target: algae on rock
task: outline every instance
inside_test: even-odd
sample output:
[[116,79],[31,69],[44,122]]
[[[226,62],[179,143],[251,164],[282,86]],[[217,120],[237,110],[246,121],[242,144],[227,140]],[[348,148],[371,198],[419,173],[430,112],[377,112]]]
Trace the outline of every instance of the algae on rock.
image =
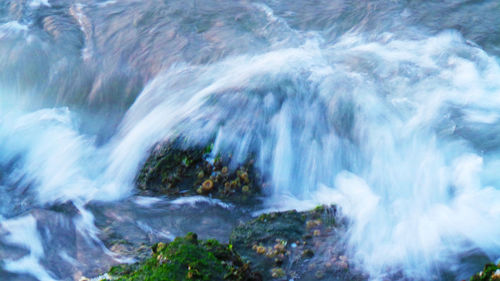
[[261,281],[262,279],[260,275],[251,271],[249,265],[242,260],[232,249],[232,245],[221,244],[217,241],[212,239],[206,240],[198,240],[196,234],[192,233],[188,233],[185,237],[179,237],[169,243],[158,243],[153,246],[153,256],[144,262],[131,265],[120,265],[111,268],[108,274],[111,280],[130,281],[144,281],[148,280],[163,281],[198,280],[215,281],[219,280],[248,281]]
[[484,269],[470,278],[470,281],[500,281],[500,263],[496,265],[492,263],[485,265]]
[[159,145],[152,152],[138,175],[136,182],[141,194],[152,195],[184,196],[193,195],[204,195],[227,200],[243,204],[248,203],[255,204],[255,198],[261,191],[260,180],[253,166],[254,161],[250,160],[234,169],[227,168],[231,161],[231,156],[219,155],[212,160],[208,160],[213,145],[184,148],[181,141],[178,139],[174,141]]
[[239,254],[250,261],[254,270],[261,272],[265,280],[364,280],[368,279],[360,271],[352,267],[344,253],[343,243],[341,243],[339,234],[343,228],[343,222],[339,220],[335,206],[320,206],[313,210],[302,212],[292,211],[264,214],[250,221],[235,228],[230,237],[230,241]]

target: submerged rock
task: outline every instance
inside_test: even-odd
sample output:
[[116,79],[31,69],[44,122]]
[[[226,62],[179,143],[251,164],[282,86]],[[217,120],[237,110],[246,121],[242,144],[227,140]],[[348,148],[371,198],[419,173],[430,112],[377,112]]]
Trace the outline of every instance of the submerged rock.
[[230,241],[239,254],[250,261],[253,269],[262,273],[265,280],[367,280],[366,276],[350,265],[341,242],[339,233],[343,231],[344,223],[338,218],[335,206],[320,206],[313,210],[304,212],[293,211],[264,214],[257,218],[235,228],[230,237]]
[[231,156],[217,155],[214,160],[209,160],[212,146],[184,148],[180,139],[176,141],[160,145],[153,151],[137,177],[137,185],[142,195],[166,195],[174,197],[196,195],[203,195],[239,203],[255,203],[256,195],[261,193],[260,180],[255,171],[251,160],[231,171],[228,167],[231,160]]
[[198,240],[196,233],[189,233],[184,237],[179,237],[169,243],[157,243],[152,248],[153,256],[143,262],[130,265],[121,265],[111,268],[108,274],[110,280],[135,281],[149,280],[166,281],[193,280],[223,280],[246,281],[261,281],[263,277],[251,270],[249,264],[244,262],[234,251],[231,244],[221,244],[217,241],[212,239],[206,240]]

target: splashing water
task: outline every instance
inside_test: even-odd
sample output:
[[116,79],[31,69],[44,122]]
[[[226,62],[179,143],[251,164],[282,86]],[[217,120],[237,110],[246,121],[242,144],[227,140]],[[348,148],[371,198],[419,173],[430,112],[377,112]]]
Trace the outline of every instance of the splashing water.
[[[368,271],[373,280],[395,277],[401,272],[406,278],[425,280],[442,268],[448,268],[462,278],[472,272],[459,267],[459,259],[471,253],[479,253],[494,259],[500,255],[500,177],[497,171],[500,166],[500,65],[498,59],[464,38],[457,31],[446,31],[433,35],[420,31],[418,36],[401,36],[391,32],[369,33],[353,29],[330,42],[322,33],[297,31],[264,4],[251,6],[281,33],[293,39],[273,41],[264,51],[243,55],[234,55],[208,63],[174,63],[155,74],[125,113],[117,129],[103,142],[81,129],[84,117],[71,107],[24,109],[7,88],[0,89],[0,150],[1,186],[6,192],[1,197],[2,230],[10,233],[0,237],[5,243],[26,248],[30,252],[23,259],[5,262],[4,270],[31,274],[41,280],[58,279],[40,265],[44,252],[34,218],[30,215],[18,217],[31,208],[73,201],[80,211],[74,222],[78,231],[93,243],[98,243],[92,214],[83,207],[90,201],[116,201],[132,194],[136,173],[156,143],[181,135],[185,136],[192,144],[205,143],[215,137],[214,152],[232,153],[234,162],[242,162],[250,154],[256,155],[256,164],[270,185],[266,192],[268,209],[306,209],[321,203],[337,203],[350,220],[348,241],[351,258]],[[23,34],[28,30],[11,23],[0,27],[0,38],[15,27]],[[33,1],[32,6],[49,5],[48,1]],[[20,223],[27,228],[19,231]],[[106,6],[116,5],[111,0]]]
[[[135,163],[133,154],[125,154],[129,146],[139,147],[147,140],[151,146],[156,136],[168,136],[167,132],[181,132],[196,140],[216,133],[216,151],[230,151],[240,160],[252,152],[257,154],[259,168],[273,184],[268,203],[276,208],[287,208],[287,200],[280,200],[282,196],[319,203],[338,203],[353,220],[349,239],[355,256],[377,279],[403,267],[408,276],[424,278],[437,262],[448,263],[453,256],[477,248],[493,255],[499,251],[500,228],[494,223],[500,216],[498,181],[495,173],[498,163],[496,152],[498,143],[491,134],[498,126],[498,111],[500,104],[500,69],[498,63],[479,49],[467,45],[457,33],[447,32],[434,37],[417,41],[404,41],[388,38],[381,42],[368,42],[357,36],[347,36],[337,44],[321,49],[315,44],[309,43],[300,48],[280,50],[253,57],[240,57],[207,67],[185,67],[175,68],[156,78],[127,113],[123,128],[128,128],[116,153],[128,158],[112,157],[120,163]],[[184,75],[195,78],[187,87],[182,83]]]

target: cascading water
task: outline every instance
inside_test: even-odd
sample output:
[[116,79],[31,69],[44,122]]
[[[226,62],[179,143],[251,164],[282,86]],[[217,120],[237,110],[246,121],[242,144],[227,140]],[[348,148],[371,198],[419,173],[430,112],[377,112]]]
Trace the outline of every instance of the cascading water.
[[[70,280],[93,265],[81,265],[78,249],[67,249],[62,241],[55,250],[47,248],[56,235],[65,235],[85,251],[115,258],[99,241],[92,211],[85,206],[90,202],[113,202],[133,195],[135,176],[154,144],[182,134],[193,144],[205,143],[215,137],[214,152],[232,153],[234,162],[243,162],[248,154],[256,154],[256,165],[268,182],[265,203],[267,209],[308,209],[320,203],[336,203],[351,221],[346,238],[350,257],[369,272],[371,279],[402,278],[425,280],[445,269],[464,279],[478,268],[463,266],[463,260],[475,255],[498,260],[500,253],[500,164],[498,131],[500,127],[500,66],[498,58],[498,29],[485,36],[489,24],[498,27],[498,20],[470,26],[464,17],[470,14],[488,19],[500,11],[500,5],[493,1],[428,4],[415,1],[358,1],[319,1],[316,5],[293,3],[220,2],[208,4],[197,1],[164,3],[152,1],[86,1],[8,1],[0,5],[0,134],[0,231],[3,278],[36,278],[40,280]],[[71,200],[76,208],[74,217],[60,217],[44,210]],[[457,31],[450,16],[436,27],[441,11],[455,16]]]

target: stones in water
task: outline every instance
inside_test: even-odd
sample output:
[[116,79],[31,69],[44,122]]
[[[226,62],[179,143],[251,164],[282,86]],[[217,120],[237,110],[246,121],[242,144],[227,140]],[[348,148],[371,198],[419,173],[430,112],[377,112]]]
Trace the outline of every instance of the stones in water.
[[196,233],[189,233],[184,237],[179,237],[169,243],[157,243],[152,247],[153,253],[152,257],[143,262],[130,265],[121,265],[112,267],[108,273],[110,280],[133,281],[153,280],[160,281],[197,280],[205,280],[209,281],[216,280],[253,281],[262,281],[260,274],[253,272],[250,268],[249,264],[243,261],[238,254],[234,252],[230,244],[222,244],[217,241],[212,239],[206,240],[198,240]]
[[500,263],[496,265],[492,263],[485,265],[484,269],[470,278],[470,281],[500,281]]
[[261,193],[261,181],[253,166],[253,161],[250,160],[232,170],[228,166],[231,161],[231,155],[217,155],[214,160],[210,160],[211,150],[211,145],[185,148],[180,138],[174,141],[158,145],[151,154],[138,175],[136,183],[141,195],[166,195],[174,197],[198,195],[203,195],[242,204],[248,203],[255,204],[256,197]]
[[[147,280],[235,280],[242,281],[265,280],[300,280],[304,281],[315,280],[368,280],[367,276],[351,264],[346,253],[341,237],[345,230],[346,223],[337,213],[336,206],[320,206],[313,210],[302,212],[292,211],[264,214],[238,226],[232,231],[229,244],[222,244],[215,240],[199,240],[196,234],[190,233],[169,243],[158,242],[151,249],[152,255],[145,259],[138,256],[139,262],[135,264],[115,266],[107,273],[112,280],[132,281]],[[315,236],[314,231],[320,231],[321,235]]]
[[320,206],[313,210],[302,212],[292,211],[264,214],[250,221],[235,228],[230,237],[230,241],[237,252],[244,258],[250,261],[253,269],[262,273],[265,280],[367,280],[367,276],[350,264],[346,255],[345,250],[340,238],[340,233],[344,231],[345,223],[340,219],[334,206]]

